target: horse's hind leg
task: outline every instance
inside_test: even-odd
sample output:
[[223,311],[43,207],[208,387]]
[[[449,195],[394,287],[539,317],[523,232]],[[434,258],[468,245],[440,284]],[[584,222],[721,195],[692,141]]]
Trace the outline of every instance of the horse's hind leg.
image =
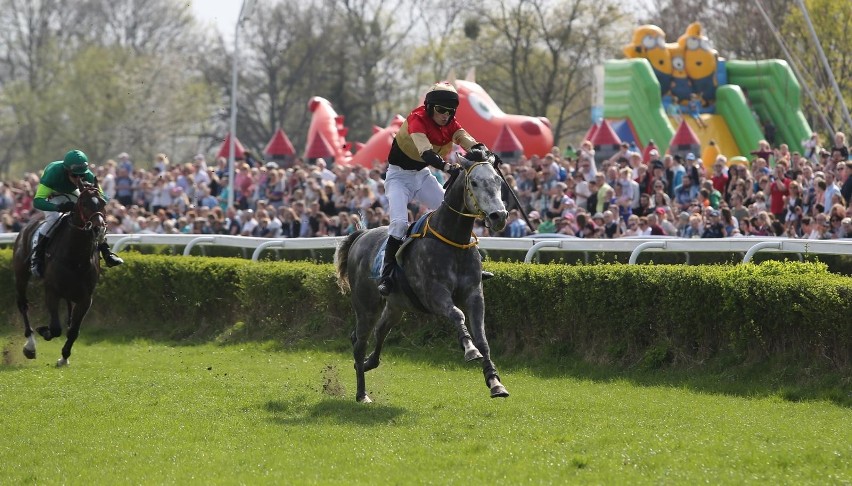
[[62,349],[62,356],[57,362],[57,367],[61,367],[67,365],[71,354],[71,349],[79,334],[81,324],[91,305],[91,298],[88,301],[80,302],[73,306],[71,321],[68,331],[66,341]]
[[29,321],[28,314],[27,286],[29,279],[29,273],[17,272],[16,277],[17,307],[23,318],[24,324],[24,335],[27,340],[23,348],[23,354],[28,359],[36,359],[36,345],[35,338],[33,334],[33,330]]
[[368,341],[375,319],[375,314],[368,306],[354,304],[356,316],[356,327],[351,336],[353,343],[353,353],[357,384],[356,401],[364,403],[371,403],[372,401],[366,393],[365,372],[378,366],[379,358],[383,342],[392,326],[398,321],[401,313],[397,311],[391,311],[388,305],[385,305],[376,327],[376,348],[371,354],[369,359],[365,359]]
[[364,365],[364,372],[369,371],[378,367],[380,363],[380,357],[384,341],[392,328],[401,319],[402,313],[401,311],[392,310],[391,307],[386,305],[380,317],[375,331],[376,339],[376,345],[374,350],[367,358]]
[[59,316],[59,298],[52,289],[45,288],[45,300],[50,319],[49,327],[47,326],[41,326],[36,328],[36,331],[47,341],[62,335],[62,328]]
[[365,386],[365,366],[364,361],[367,343],[370,330],[370,322],[363,316],[356,312],[356,328],[351,337],[353,342],[354,367],[356,372],[356,380],[357,384],[356,401],[370,404],[371,400],[366,393]]

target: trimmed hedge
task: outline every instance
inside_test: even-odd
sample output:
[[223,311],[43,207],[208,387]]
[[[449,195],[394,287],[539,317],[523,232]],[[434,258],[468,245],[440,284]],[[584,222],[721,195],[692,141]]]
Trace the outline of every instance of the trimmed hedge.
[[722,355],[739,362],[781,358],[848,369],[852,350],[852,278],[830,274],[823,264],[770,262],[757,265],[679,266],[657,265],[596,265],[590,266],[493,264],[488,267],[502,277],[488,284],[487,309],[492,329],[496,315],[511,341],[525,347],[557,348],[562,352],[576,352],[588,361],[656,366],[668,362],[698,363]]
[[[829,273],[824,264],[768,261],[760,264],[695,266],[673,265],[530,265],[514,263],[486,262],[486,267],[497,275],[485,283],[486,326],[492,349],[504,355],[576,355],[592,363],[650,367],[673,365],[699,365],[713,360],[739,364],[781,359],[798,365],[847,370],[852,362],[852,278]],[[255,262],[239,259],[130,254],[125,259],[125,265],[105,270],[85,326],[122,327],[131,335],[192,341],[209,340],[272,339],[285,345],[347,338],[354,321],[348,298],[337,289],[333,266],[327,263]],[[0,250],[0,284],[8,323],[21,326],[15,305],[10,250]],[[402,326],[407,336],[455,335],[447,321],[408,313]],[[37,284],[29,297],[36,316],[43,311]]]

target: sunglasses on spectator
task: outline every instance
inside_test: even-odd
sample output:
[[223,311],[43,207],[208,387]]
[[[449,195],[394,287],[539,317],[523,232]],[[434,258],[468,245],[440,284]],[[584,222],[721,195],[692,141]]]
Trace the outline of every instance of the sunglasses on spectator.
[[456,111],[456,109],[442,106],[440,105],[434,105],[433,109],[437,113],[443,115],[453,115]]

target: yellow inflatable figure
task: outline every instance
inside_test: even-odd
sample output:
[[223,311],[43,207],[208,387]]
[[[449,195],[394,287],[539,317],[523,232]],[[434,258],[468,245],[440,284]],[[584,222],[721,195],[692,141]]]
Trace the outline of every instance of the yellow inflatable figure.
[[671,93],[674,103],[685,106],[688,104],[692,90],[691,82],[687,74],[683,47],[677,43],[668,43],[666,46],[671,58],[672,70]]
[[671,84],[671,74],[672,70],[669,52],[666,48],[665,35],[664,31],[656,25],[643,25],[638,27],[634,30],[632,43],[623,47],[623,52],[627,58],[644,58],[648,60],[652,67],[661,87],[661,94],[664,95],[668,92]]
[[702,25],[697,21],[688,26],[684,34],[678,39],[678,43],[684,50],[685,69],[692,86],[692,91],[706,102],[711,104],[715,101],[717,60],[718,54],[712,46],[708,37],[703,34]]

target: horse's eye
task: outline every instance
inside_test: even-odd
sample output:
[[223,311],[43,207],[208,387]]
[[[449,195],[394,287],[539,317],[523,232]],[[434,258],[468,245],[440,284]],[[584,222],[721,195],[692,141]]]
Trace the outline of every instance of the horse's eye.
[[471,186],[474,187],[478,187],[478,183],[475,181],[471,181]]

